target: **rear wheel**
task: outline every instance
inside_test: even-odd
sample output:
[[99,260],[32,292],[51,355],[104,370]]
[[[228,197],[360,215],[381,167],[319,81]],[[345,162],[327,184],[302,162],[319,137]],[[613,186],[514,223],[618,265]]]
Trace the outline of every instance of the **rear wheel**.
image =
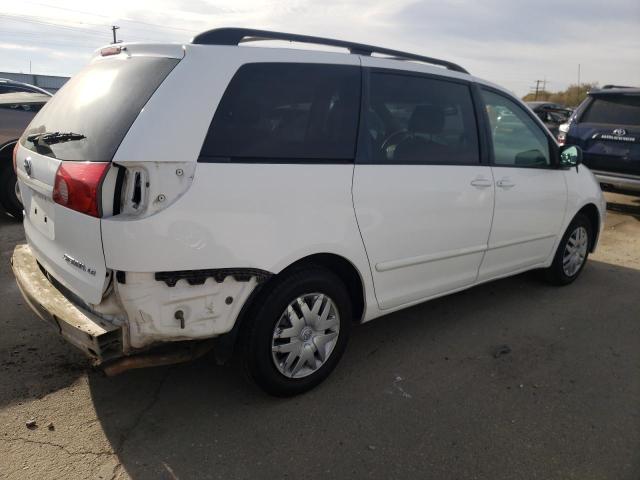
[[8,213],[18,220],[22,219],[22,215],[23,207],[19,195],[16,176],[11,163],[11,159],[0,158],[0,203],[6,212]]
[[277,396],[290,396],[302,393],[321,383],[336,366],[346,347],[352,322],[351,303],[345,286],[339,277],[324,268],[315,266],[294,271],[277,281],[255,307],[244,337],[244,361],[250,375],[257,384],[268,393]]
[[579,275],[587,261],[592,235],[592,226],[590,220],[584,215],[580,213],[572,220],[559,245],[553,262],[551,266],[545,270],[545,278],[551,283],[558,285],[566,285],[574,281]]

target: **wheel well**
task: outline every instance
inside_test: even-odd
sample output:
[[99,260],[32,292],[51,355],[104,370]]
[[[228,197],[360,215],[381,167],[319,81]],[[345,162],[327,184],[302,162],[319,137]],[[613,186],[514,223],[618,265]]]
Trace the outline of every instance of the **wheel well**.
[[364,288],[362,280],[356,268],[345,258],[334,254],[322,253],[308,256],[298,260],[265,282],[258,285],[250,295],[243,306],[231,331],[217,338],[213,349],[218,364],[225,364],[231,357],[236,347],[236,343],[241,340],[244,322],[254,314],[254,310],[260,303],[269,290],[275,279],[294,269],[309,265],[317,265],[328,269],[341,278],[347,288],[352,304],[353,322],[360,322],[364,313]]
[[5,157],[10,159],[12,156],[13,148],[14,146],[17,142],[17,140],[12,140],[0,146],[0,157]]
[[578,213],[584,214],[590,221],[592,228],[591,236],[590,241],[590,252],[594,251],[600,229],[600,217],[598,209],[594,204],[588,204],[580,209]]
[[295,262],[282,271],[277,275],[282,275],[292,269],[307,265],[317,265],[328,269],[338,276],[346,285],[352,304],[353,316],[354,322],[360,322],[364,313],[364,288],[362,280],[359,273],[352,263],[343,257],[335,254],[321,253],[305,257]]

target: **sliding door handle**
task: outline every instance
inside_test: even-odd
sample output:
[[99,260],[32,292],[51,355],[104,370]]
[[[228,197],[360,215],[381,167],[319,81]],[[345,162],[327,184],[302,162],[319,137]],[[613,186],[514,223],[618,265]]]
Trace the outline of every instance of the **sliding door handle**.
[[503,188],[510,188],[515,186],[515,182],[514,184],[509,178],[502,178],[504,179],[500,179],[497,183],[497,186]]

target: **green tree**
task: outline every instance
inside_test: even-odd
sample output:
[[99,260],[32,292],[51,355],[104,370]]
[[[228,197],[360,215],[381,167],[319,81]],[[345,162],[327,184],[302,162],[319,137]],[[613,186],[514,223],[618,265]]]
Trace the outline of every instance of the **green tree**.
[[[563,105],[569,107],[575,107],[581,103],[587,95],[589,91],[598,87],[598,82],[588,83],[579,85],[573,84],[563,91],[551,92],[542,90],[538,92],[538,101],[546,101]],[[535,97],[535,93],[529,93],[523,97],[523,101],[534,101]]]

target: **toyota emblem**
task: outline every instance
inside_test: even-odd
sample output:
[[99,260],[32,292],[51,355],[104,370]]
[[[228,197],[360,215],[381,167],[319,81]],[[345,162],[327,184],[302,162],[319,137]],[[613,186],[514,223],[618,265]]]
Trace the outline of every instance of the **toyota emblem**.
[[615,128],[612,133],[615,135],[619,136],[623,136],[627,133],[625,129],[621,128]]
[[24,167],[25,171],[30,178],[32,174],[32,163],[30,157],[26,157],[24,161]]

